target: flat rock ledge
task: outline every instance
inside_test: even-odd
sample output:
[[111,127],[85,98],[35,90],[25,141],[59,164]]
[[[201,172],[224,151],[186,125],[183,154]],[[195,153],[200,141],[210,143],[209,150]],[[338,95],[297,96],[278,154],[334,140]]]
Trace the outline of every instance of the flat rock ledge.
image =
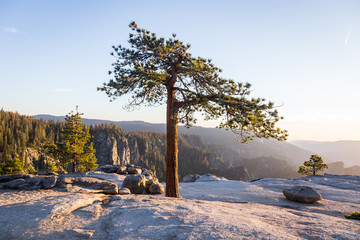
[[65,174],[67,175],[55,176],[47,176],[25,175],[14,175],[0,176],[0,188],[4,189],[27,190],[45,189],[58,188],[62,191],[68,192],[89,193],[118,194],[118,185],[113,182],[92,177],[85,177],[80,174]]
[[323,199],[320,193],[314,189],[310,187],[306,186],[295,186],[293,187],[288,189],[284,189],[283,192],[284,195],[288,200],[303,203],[314,203]]
[[44,175],[36,175],[24,174],[0,176],[0,189],[24,190],[53,189],[59,191],[75,193],[92,193],[115,194],[125,195],[128,194],[141,194],[145,192],[149,194],[160,194],[164,193],[164,187],[159,182],[157,178],[150,176],[152,175],[147,176],[143,174],[133,174],[126,177],[122,183],[121,189],[117,183],[112,181],[91,176],[89,176],[85,173],[70,173],[72,174],[54,175],[50,176]]
[[182,182],[186,183],[191,182],[205,182],[216,181],[227,180],[226,178],[222,177],[218,177],[212,174],[208,173],[203,175],[195,174],[189,174],[183,177]]
[[101,171],[107,173],[116,173],[120,175],[143,174],[141,175],[147,176],[151,176],[152,178],[155,174],[150,170],[139,166],[135,166],[134,164],[128,164],[126,165],[102,165],[98,167],[95,171]]

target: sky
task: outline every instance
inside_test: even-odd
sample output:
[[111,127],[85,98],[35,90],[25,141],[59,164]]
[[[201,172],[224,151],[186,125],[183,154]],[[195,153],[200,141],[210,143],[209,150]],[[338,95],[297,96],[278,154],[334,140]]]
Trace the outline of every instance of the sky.
[[[108,72],[115,60],[110,54],[112,45],[126,45],[131,31],[128,25],[133,20],[140,26],[167,38],[176,32],[178,39],[191,44],[190,52],[194,55],[212,59],[215,64],[223,70],[222,76],[240,82],[250,82],[252,86],[252,96],[274,101],[280,114],[286,118],[277,124],[290,132],[289,140],[317,140],[321,141],[360,140],[360,104],[359,100],[360,78],[360,1],[338,0],[293,0],[211,1],[207,0],[189,1],[138,1],[44,0],[0,0],[0,108],[28,115],[44,114],[65,115],[78,106],[84,117],[120,121],[140,120],[155,123],[165,123],[165,106],[140,108],[130,112],[123,108],[130,96],[124,96],[111,103],[104,92],[97,92],[97,88],[110,79]],[[214,127],[218,122],[204,122],[200,114],[197,126]]]

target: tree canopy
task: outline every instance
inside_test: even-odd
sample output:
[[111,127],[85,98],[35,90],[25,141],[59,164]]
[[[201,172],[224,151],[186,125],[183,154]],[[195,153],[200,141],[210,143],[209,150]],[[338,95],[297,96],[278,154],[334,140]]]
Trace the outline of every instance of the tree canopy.
[[168,171],[166,195],[178,197],[177,160],[177,124],[181,123],[188,127],[196,123],[195,112],[202,112],[207,120],[220,120],[219,127],[232,130],[239,134],[239,138],[244,142],[255,137],[266,138],[274,138],[280,140],[285,140],[287,136],[286,131],[275,127],[275,123],[281,119],[272,102],[267,102],[262,98],[249,98],[251,85],[247,83],[240,83],[230,79],[226,79],[220,76],[221,70],[213,64],[211,60],[199,57],[194,57],[188,51],[191,45],[185,44],[177,38],[175,33],[167,40],[139,27],[133,22],[129,25],[133,32],[129,36],[130,47],[114,46],[112,54],[116,60],[112,65],[113,69],[109,73],[113,77],[108,83],[104,83],[98,90],[103,91],[113,100],[122,95],[131,94],[131,99],[126,107],[130,108],[144,104],[151,106],[156,105],[167,104],[167,155],[166,159]]
[[46,146],[47,152],[56,158],[60,160],[62,167],[66,169],[71,162],[72,166],[72,171],[77,173],[77,171],[81,172],[95,169],[98,165],[96,163],[95,150],[93,147],[93,143],[90,142],[91,136],[89,132],[89,128],[85,124],[81,122],[81,115],[84,115],[76,110],[77,113],[71,112],[65,117],[65,124],[61,132],[61,139],[58,143],[54,144],[50,144]]
[[304,175],[318,175],[318,172],[328,168],[328,165],[324,163],[322,157],[321,157],[317,155],[311,155],[310,159],[309,160],[304,162],[304,165],[299,167],[298,173]]
[[19,158],[14,158],[16,159],[12,159],[6,162],[4,166],[3,166],[1,170],[1,174],[5,175],[8,174],[22,174],[24,170],[23,167],[23,165]]

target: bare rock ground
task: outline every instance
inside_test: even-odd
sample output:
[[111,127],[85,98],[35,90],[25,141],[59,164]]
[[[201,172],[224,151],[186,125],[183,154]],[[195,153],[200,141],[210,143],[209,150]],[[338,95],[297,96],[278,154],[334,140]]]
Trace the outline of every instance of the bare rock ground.
[[[360,176],[352,179],[338,176],[328,176],[320,178],[307,178],[295,180],[275,179],[264,179],[251,183],[224,180],[205,182],[182,183],[179,188],[183,199],[165,198],[163,194],[155,196],[143,194],[139,195],[122,195],[84,194],[44,190],[23,191],[15,190],[0,190],[0,239],[359,239],[360,233],[360,221],[345,219],[343,215],[360,210]],[[318,203],[312,204],[297,203],[287,200],[282,193],[282,189],[291,187],[297,185],[307,185],[319,191],[324,199]],[[109,175],[114,180],[120,185],[121,180]],[[106,179],[107,175],[103,173],[102,178]]]

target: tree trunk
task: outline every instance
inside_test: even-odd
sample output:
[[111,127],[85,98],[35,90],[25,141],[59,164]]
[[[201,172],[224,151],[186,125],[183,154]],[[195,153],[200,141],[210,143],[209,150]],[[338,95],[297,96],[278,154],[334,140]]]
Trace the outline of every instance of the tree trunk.
[[73,155],[73,159],[72,170],[74,174],[76,171],[76,157],[74,153]]
[[178,186],[178,137],[177,127],[178,121],[178,110],[175,105],[175,92],[172,87],[168,87],[167,95],[167,133],[166,131],[167,139],[166,162],[166,197],[175,197],[179,198],[180,196]]

